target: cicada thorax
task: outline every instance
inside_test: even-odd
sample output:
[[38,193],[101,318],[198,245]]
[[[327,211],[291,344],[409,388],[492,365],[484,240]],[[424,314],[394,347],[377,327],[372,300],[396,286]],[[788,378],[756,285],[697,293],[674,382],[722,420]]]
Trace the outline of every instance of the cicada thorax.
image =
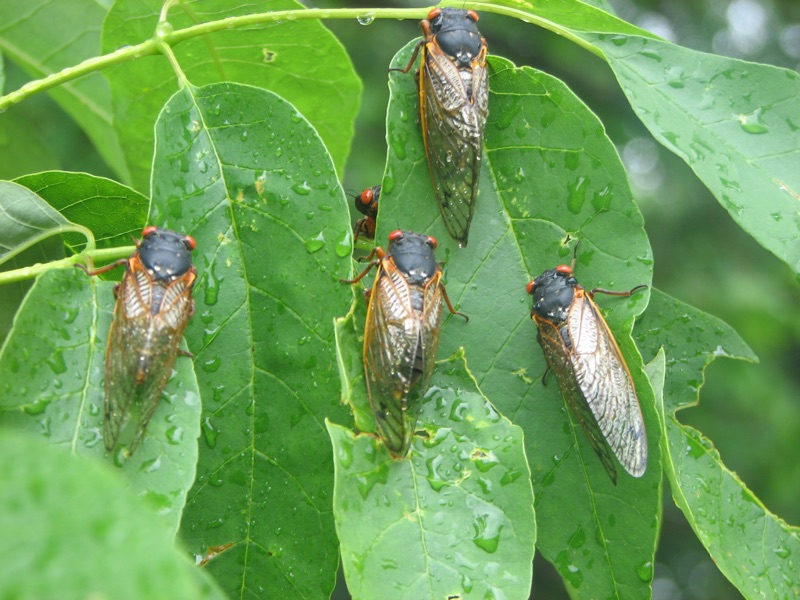
[[401,460],[407,455],[416,426],[422,398],[426,392],[435,362],[442,316],[442,299],[453,310],[441,281],[442,273],[434,255],[436,239],[406,231],[396,231],[389,235],[390,244],[387,253],[376,247],[377,260],[352,282],[359,281],[375,264],[378,270],[370,293],[364,341],[364,363],[368,394],[379,434],[392,456]]
[[462,246],[466,246],[477,197],[485,126],[488,114],[488,76],[486,66],[487,45],[477,28],[478,15],[473,11],[450,8],[434,8],[421,24],[425,37],[422,43],[422,57],[419,79],[420,116],[426,153],[436,199],[446,230]]
[[197,274],[191,260],[191,252],[196,244],[190,237],[149,226],[144,231],[136,252],[127,260],[125,274],[115,289],[116,301],[106,354],[104,441],[106,448],[111,452],[121,443],[131,455],[140,443],[172,370],[184,330],[193,311],[192,288]]
[[[561,266],[544,272],[527,286],[534,299],[531,315],[538,328],[537,338],[543,350],[549,368],[553,372],[562,395],[586,434],[590,443],[614,483],[617,478],[613,454],[628,473],[636,477],[642,476],[646,468],[648,451],[643,417],[629,369],[606,322],[593,300],[593,293],[579,285],[570,266]],[[594,291],[621,295],[629,295],[639,287],[627,292]]]
[[374,239],[378,212],[378,208],[381,190],[381,186],[379,185],[364,190],[359,194],[354,197],[354,204],[357,210],[365,216],[357,221],[354,227],[354,244],[362,234],[369,239]]

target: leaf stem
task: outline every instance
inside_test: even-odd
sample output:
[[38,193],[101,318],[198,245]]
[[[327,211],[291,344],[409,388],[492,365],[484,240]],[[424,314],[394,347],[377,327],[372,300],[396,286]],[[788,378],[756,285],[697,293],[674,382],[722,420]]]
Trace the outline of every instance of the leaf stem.
[[22,281],[34,278],[50,270],[71,268],[78,264],[84,264],[93,265],[94,261],[105,263],[128,257],[137,249],[134,245],[104,249],[93,249],[58,260],[45,263],[40,263],[5,272],[0,272],[0,285]]
[[37,235],[31,237],[15,247],[0,258],[0,265],[5,263],[22,252],[48,238],[66,233],[78,233],[84,236],[86,240],[86,251],[90,251],[95,249],[95,240],[92,231],[81,225],[70,223],[68,224],[60,225],[44,231]]

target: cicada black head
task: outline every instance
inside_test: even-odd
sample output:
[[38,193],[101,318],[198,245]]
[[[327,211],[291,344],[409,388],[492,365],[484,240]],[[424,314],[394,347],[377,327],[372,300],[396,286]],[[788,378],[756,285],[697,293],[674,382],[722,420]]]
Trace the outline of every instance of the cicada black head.
[[428,15],[429,30],[441,50],[459,67],[468,67],[480,54],[482,46],[482,37],[477,27],[478,15],[474,11],[452,8],[433,8]]
[[436,261],[434,251],[438,244],[435,238],[408,231],[396,230],[389,235],[389,246],[388,255],[392,257],[395,265],[411,284],[425,284],[438,272],[439,266]]
[[192,268],[191,252],[195,249],[196,245],[193,238],[170,231],[152,226],[148,226],[143,230],[142,239],[138,246],[138,255],[143,265],[156,279],[171,280],[183,276]]
[[359,194],[355,196],[355,206],[358,211],[367,217],[373,219],[377,218],[379,201],[381,190],[381,186],[379,185],[364,190]]
[[531,314],[556,322],[563,322],[567,317],[569,310],[573,303],[577,281],[570,266],[563,265],[556,268],[547,270],[528,284],[527,291],[533,296],[534,302]]

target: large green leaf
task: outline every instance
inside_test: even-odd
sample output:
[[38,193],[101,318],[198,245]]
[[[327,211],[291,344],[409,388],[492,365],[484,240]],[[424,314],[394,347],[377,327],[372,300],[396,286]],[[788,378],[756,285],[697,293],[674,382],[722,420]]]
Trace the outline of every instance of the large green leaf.
[[[106,344],[114,303],[112,283],[98,281],[77,269],[49,271],[38,278],[18,311],[13,327],[0,352],[0,423],[40,435],[52,444],[65,447],[71,453],[98,457],[110,464],[117,459],[108,455],[103,444],[103,381]],[[175,531],[178,526],[187,494],[194,480],[197,458],[197,439],[200,433],[200,400],[191,360],[178,358],[175,371],[148,426],[146,437],[132,458],[119,464],[132,490],[145,497]]]
[[659,414],[663,435],[664,463],[674,500],[721,571],[748,598],[789,598],[797,594],[799,566],[796,557],[800,554],[800,529],[789,525],[767,510],[738,477],[725,466],[711,441],[695,429],[680,423],[676,413],[697,403],[699,390],[702,385],[705,367],[717,356],[754,360],[753,353],[735,332],[720,320],[658,292],[654,292],[648,309],[637,324],[635,336],[645,357],[655,356],[661,347],[666,351],[666,369],[663,404],[659,404]]
[[[462,353],[438,364],[418,422],[418,429],[424,429],[428,437],[416,436],[407,460],[395,461],[373,434],[356,434],[338,425],[327,423],[334,448],[335,468],[334,509],[346,580],[353,599],[484,598],[529,598],[535,538],[533,498],[521,429],[502,417],[474,384]],[[344,343],[358,346],[354,337]]]
[[[0,271],[8,271],[38,263],[44,263],[64,257],[64,245],[60,236],[50,236],[52,232],[67,224],[66,220],[36,194],[15,183],[0,181]],[[15,312],[31,285],[31,281],[19,281],[3,285],[0,294],[0,340],[4,339],[10,330]]]
[[[0,47],[8,59],[16,63],[33,78],[41,78],[96,56],[100,53],[100,27],[108,9],[96,0],[62,0],[55,2],[44,0],[14,1],[0,3]],[[111,103],[108,83],[97,74],[63,84],[49,91],[54,100],[81,126],[105,160],[121,178],[127,179],[128,175],[119,142],[111,122]],[[12,108],[0,118],[13,120],[16,109]]]
[[2,430],[0,434],[0,517],[0,561],[6,575],[0,579],[0,598],[114,598],[119,600],[151,598],[221,599],[224,595],[174,547],[171,531],[153,517],[140,500],[128,493],[122,480],[96,461],[72,455],[60,448],[49,447],[40,440],[28,435]]
[[[274,91],[294,104],[316,128],[330,152],[339,173],[343,171],[353,135],[353,123],[357,110],[362,86],[345,51],[338,40],[318,21],[298,20],[267,25],[252,29],[225,31],[184,41],[174,48],[177,59],[190,81],[196,85],[227,81],[256,85]],[[116,129],[126,149],[126,156],[137,189],[146,189],[150,174],[153,138],[152,127],[161,107],[177,87],[175,75],[164,56],[151,56],[129,63],[107,72],[112,88]],[[163,2],[159,0],[118,0],[105,21],[103,32],[103,48],[107,53],[127,44],[136,44],[153,36]],[[232,3],[227,0],[203,0],[177,3],[169,13],[169,22],[174,30],[200,23],[238,15],[271,11],[304,9],[296,0],[262,0],[244,3]]]
[[[71,222],[80,224],[92,230],[98,249],[130,245],[132,236],[137,239],[145,223],[150,200],[134,190],[112,180],[84,173],[75,173],[59,171],[48,171],[20,177],[15,181],[36,193]],[[81,251],[84,240],[67,236],[66,241],[72,251]]]
[[[393,73],[390,80],[391,100],[387,116],[389,152],[381,199],[378,240],[385,240],[388,231],[401,227],[435,234],[440,242],[438,258],[445,261],[448,291],[457,308],[472,317],[466,325],[446,320],[442,328],[441,353],[450,353],[463,344],[481,390],[515,423],[523,427],[536,496],[539,549],[581,597],[648,597],[659,518],[660,484],[659,434],[650,387],[629,334],[634,315],[644,310],[648,292],[641,292],[626,300],[598,298],[628,362],[640,398],[649,437],[650,463],[642,480],[621,474],[618,487],[613,486],[582,432],[571,425],[556,384],[541,385],[546,362],[537,342],[525,288],[528,281],[548,268],[570,260],[575,239],[580,240],[576,273],[585,286],[624,290],[651,280],[652,260],[640,213],[633,201],[619,157],[596,117],[558,80],[529,68],[516,69],[504,59],[490,58],[490,113],[487,127],[480,193],[468,247],[460,250],[443,229],[434,200],[420,130],[415,118],[419,108],[413,75]],[[407,63],[411,44],[394,59],[394,66]]]
[[487,9],[535,22],[592,49],[608,62],[638,117],[660,143],[684,160],[743,229],[800,274],[800,176],[796,167],[800,159],[799,129],[800,125],[800,76],[794,71],[694,51],[671,44],[610,15],[576,0],[565,0],[542,7],[522,0],[493,0],[487,3]]
[[273,597],[328,597],[334,585],[338,556],[332,512],[332,457],[323,418],[348,422],[347,412],[340,404],[334,349],[333,317],[347,313],[352,292],[337,280],[350,274],[352,238],[346,201],[331,160],[316,132],[294,107],[269,91],[239,84],[227,83],[182,89],[171,98],[157,121],[151,222],[191,234],[197,240],[196,314],[185,333],[191,351],[195,354],[203,406],[203,434],[198,475],[182,524],[182,535],[195,553],[203,555],[212,547],[234,544],[207,565],[226,590],[238,596],[261,593]]

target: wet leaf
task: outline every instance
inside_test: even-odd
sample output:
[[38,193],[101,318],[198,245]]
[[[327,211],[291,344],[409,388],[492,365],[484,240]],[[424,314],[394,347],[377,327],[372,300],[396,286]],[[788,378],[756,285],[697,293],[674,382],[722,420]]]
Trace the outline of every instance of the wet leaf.
[[649,307],[636,326],[636,338],[645,358],[656,356],[660,349],[665,350],[664,398],[658,405],[665,468],[674,500],[721,571],[747,598],[774,598],[791,597],[800,586],[797,556],[800,556],[800,529],[789,525],[766,509],[734,472],[727,468],[710,440],[694,428],[681,424],[677,417],[677,411],[697,404],[705,369],[715,357],[725,357],[753,361],[756,357],[734,330],[718,319],[659,292],[654,292]]
[[[185,40],[173,48],[182,69],[193,84],[200,85],[228,81],[254,85],[274,91],[291,102],[309,119],[324,141],[339,172],[343,170],[353,135],[353,126],[362,86],[349,58],[340,43],[321,22],[314,20],[297,20],[262,25],[254,28],[225,31]],[[112,89],[116,130],[126,150],[126,158],[137,190],[146,190],[149,183],[153,142],[152,127],[162,106],[178,87],[174,73],[165,57],[159,54],[130,62],[108,73]],[[115,2],[103,26],[103,50],[109,52],[127,44],[136,44],[153,37],[163,2],[159,0],[120,0]],[[261,0],[245,3],[232,3],[227,0],[182,1],[171,8],[168,21],[173,30],[237,15],[305,8],[295,0]]]
[[476,386],[461,354],[437,363],[430,390],[425,398],[417,428],[425,431],[415,437],[408,459],[396,462],[374,435],[354,433],[328,421],[328,430],[334,446],[335,470],[334,509],[346,581],[353,598],[450,598],[487,597],[528,598],[535,537],[533,498],[521,429],[500,415]]
[[271,92],[250,86],[229,83],[182,89],[165,106],[157,122],[151,222],[192,235],[198,244],[194,254],[199,276],[195,286],[196,312],[185,333],[190,350],[194,353],[203,406],[203,436],[196,483],[189,500],[181,528],[182,537],[196,555],[205,555],[209,548],[235,543],[207,564],[227,593],[240,596],[258,588],[271,597],[328,597],[334,585],[338,556],[332,512],[331,452],[323,422],[326,417],[348,423],[348,411],[340,404],[332,319],[347,313],[353,292],[338,280],[351,274],[352,235],[345,198],[331,159],[316,132],[295,108]]
[[[149,199],[128,187],[109,179],[85,173],[76,173],[61,171],[49,171],[19,177],[15,182],[28,188],[41,197],[69,221],[90,228],[94,234],[97,248],[106,248],[131,245],[133,238],[138,240],[145,224],[149,205]],[[65,236],[66,245],[73,252],[81,251],[85,245],[83,237],[75,234]]]
[[[6,59],[18,65],[34,80],[76,65],[87,59],[100,55],[100,29],[108,9],[103,3],[92,0],[61,0],[55,3],[44,0],[34,0],[23,5],[15,2],[0,2],[0,46],[4,47]],[[64,111],[81,126],[110,167],[124,180],[128,178],[121,147],[113,128],[109,87],[107,81],[98,73],[56,86],[48,92]],[[13,121],[21,114],[19,107],[14,107],[0,116],[0,124],[5,120]],[[19,147],[9,147],[13,152],[19,152]]]
[[500,12],[539,23],[594,50],[608,62],[637,116],[661,144],[684,160],[743,230],[800,274],[800,214],[796,205],[800,197],[800,178],[796,166],[800,160],[797,132],[800,127],[800,75],[794,71],[690,50],[664,41],[598,9],[574,0],[568,0],[543,7],[516,0],[492,0]]
[[123,479],[95,460],[70,454],[68,447],[54,447],[30,435],[2,430],[0,434],[0,503],[0,559],[6,572],[15,575],[0,578],[0,598],[113,598],[123,600],[145,598],[176,598],[219,599],[224,597],[206,577],[173,544],[173,531],[154,518],[142,501],[127,490]]
[[37,279],[20,308],[14,326],[0,352],[0,423],[41,436],[50,444],[65,447],[70,453],[95,457],[109,465],[119,463],[131,490],[144,497],[174,532],[177,528],[187,493],[194,480],[199,430],[200,403],[191,360],[178,357],[174,373],[148,426],[144,441],[132,457],[124,462],[106,453],[102,437],[105,351],[114,303],[112,283],[99,281],[76,269],[49,271]]
[[[573,426],[555,382],[541,385],[546,366],[530,317],[531,301],[525,290],[526,283],[546,269],[571,261],[575,239],[581,240],[575,274],[585,287],[625,290],[652,280],[652,257],[640,214],[632,198],[623,167],[599,120],[559,80],[531,68],[518,69],[501,58],[490,57],[490,103],[480,190],[468,248],[459,249],[441,225],[431,186],[420,130],[416,122],[418,102],[412,74],[390,74],[391,100],[387,115],[389,152],[382,191],[377,240],[384,244],[388,232],[400,226],[434,235],[440,241],[436,259],[443,260],[449,297],[471,320],[463,326],[447,317],[442,328],[440,356],[464,346],[471,370],[483,392],[497,404],[497,408],[525,430],[526,450],[536,493],[538,547],[580,597],[609,597],[623,593],[631,597],[648,597],[659,518],[660,487],[659,434],[650,385],[641,368],[641,360],[629,334],[634,316],[646,308],[646,290],[628,299],[598,297],[598,301],[630,367],[644,414],[649,441],[650,462],[645,476],[638,480],[623,474],[615,488],[581,430]],[[407,63],[411,44],[394,59],[395,66]]]
[[[37,195],[16,183],[0,181],[0,271],[8,271],[39,263],[43,263],[64,257],[64,245],[61,236],[48,237],[47,233],[67,223],[64,218]],[[12,326],[14,315],[33,282],[27,281],[16,281],[2,286],[0,297],[0,340],[4,340]]]

